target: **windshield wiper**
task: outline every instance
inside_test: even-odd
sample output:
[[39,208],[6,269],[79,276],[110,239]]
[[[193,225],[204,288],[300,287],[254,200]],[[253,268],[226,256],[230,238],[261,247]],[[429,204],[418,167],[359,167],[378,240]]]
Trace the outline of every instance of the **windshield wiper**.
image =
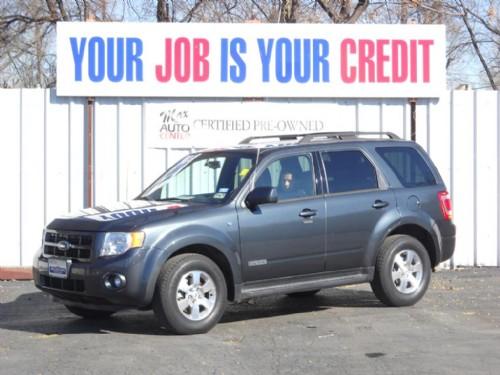
[[180,202],[189,201],[193,198],[186,198],[172,197],[168,197],[166,198],[158,199],[155,201],[176,201]]

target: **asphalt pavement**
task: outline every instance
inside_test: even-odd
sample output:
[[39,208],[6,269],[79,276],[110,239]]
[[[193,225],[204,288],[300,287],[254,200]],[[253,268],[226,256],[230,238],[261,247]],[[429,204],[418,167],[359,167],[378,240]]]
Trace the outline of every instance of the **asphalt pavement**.
[[440,271],[433,274],[432,284],[424,299],[415,306],[407,308],[387,308],[380,304],[367,285],[361,285],[324,290],[314,297],[298,299],[281,296],[260,298],[239,304],[230,305],[221,322],[209,334],[190,336],[175,336],[159,326],[152,312],[124,311],[107,320],[87,321],[78,318],[35,288],[31,282],[0,282],[0,374],[253,374],[403,374],[500,374],[500,269],[484,268],[453,271]]

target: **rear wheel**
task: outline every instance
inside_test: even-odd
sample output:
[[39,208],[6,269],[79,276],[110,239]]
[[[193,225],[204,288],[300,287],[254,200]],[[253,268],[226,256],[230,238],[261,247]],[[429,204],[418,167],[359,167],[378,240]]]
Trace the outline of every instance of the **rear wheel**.
[[431,272],[431,265],[429,255],[426,249],[418,240],[413,237],[405,235],[394,235],[386,238],[378,254],[374,278],[371,284],[372,289],[381,302],[389,306],[407,306],[412,305],[419,301],[423,296],[428,288]]
[[86,319],[104,319],[109,318],[113,313],[114,315],[115,311],[99,310],[95,310],[78,307],[74,306],[66,305],[64,306],[72,313]]
[[219,321],[223,314],[227,303],[227,289],[224,275],[216,264],[210,258],[197,254],[182,254],[172,258],[164,265],[157,282],[153,305],[155,314],[162,324],[178,334],[192,334],[208,332]]
[[320,290],[321,289],[318,289],[314,290],[300,292],[296,292],[287,294],[287,296],[293,298],[297,298],[310,297],[316,295]]

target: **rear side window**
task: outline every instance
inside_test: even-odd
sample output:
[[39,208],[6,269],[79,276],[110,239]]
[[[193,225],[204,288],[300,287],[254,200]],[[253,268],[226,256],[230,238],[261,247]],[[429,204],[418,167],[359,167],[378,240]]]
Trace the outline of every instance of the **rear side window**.
[[382,157],[399,179],[400,183],[405,187],[414,187],[434,185],[436,184],[435,178],[429,167],[422,157],[414,148],[408,147],[377,147],[376,150],[378,154]]
[[378,188],[377,175],[374,167],[361,151],[353,150],[343,151],[323,152],[322,156],[325,167],[327,177],[329,193],[340,193],[344,192],[365,190]]

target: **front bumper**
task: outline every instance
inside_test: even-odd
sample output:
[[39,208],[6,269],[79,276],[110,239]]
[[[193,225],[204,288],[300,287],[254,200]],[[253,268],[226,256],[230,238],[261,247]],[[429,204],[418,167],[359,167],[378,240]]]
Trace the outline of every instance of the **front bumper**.
[[[162,264],[160,258],[161,252],[154,249],[147,249],[143,248],[129,251],[122,255],[108,258],[98,258],[88,262],[73,261],[70,267],[67,279],[58,279],[49,276],[48,267],[48,259],[41,254],[34,259],[33,276],[36,287],[50,294],[64,304],[75,305],[95,309],[111,309],[116,310],[124,308],[139,308],[148,306],[151,302],[157,273],[156,269],[158,264]],[[120,274],[126,277],[126,283],[124,287],[119,289],[112,289],[106,288],[104,281],[109,274]]]

